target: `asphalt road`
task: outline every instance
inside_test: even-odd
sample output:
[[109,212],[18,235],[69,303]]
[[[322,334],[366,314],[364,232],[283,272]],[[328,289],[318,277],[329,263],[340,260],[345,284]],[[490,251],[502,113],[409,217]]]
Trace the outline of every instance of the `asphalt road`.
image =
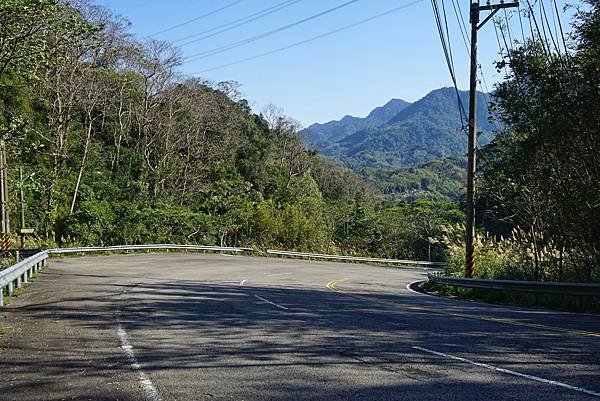
[[0,327],[9,327],[8,333],[0,337],[0,400],[294,400],[583,400],[600,398],[600,316],[531,310],[441,298],[410,292],[405,285],[423,278],[423,270],[268,258],[186,253],[173,253],[55,259],[25,292],[0,311]]

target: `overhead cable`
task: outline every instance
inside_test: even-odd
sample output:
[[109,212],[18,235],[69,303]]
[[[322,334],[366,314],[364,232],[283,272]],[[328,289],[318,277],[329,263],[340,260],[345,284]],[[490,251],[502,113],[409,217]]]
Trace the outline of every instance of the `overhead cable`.
[[323,11],[305,18],[258,35],[212,49],[194,54],[187,57],[184,61],[184,63],[188,63],[188,62],[202,59],[225,52],[230,50],[256,41],[283,31],[334,12],[360,1],[362,0],[351,0],[334,7]]
[[221,7],[204,14],[183,22],[164,29],[154,33],[148,36],[155,36],[163,33],[168,32],[189,24],[196,21],[200,20],[224,10],[234,6],[246,0],[236,0]]
[[414,0],[414,1],[398,7],[389,10],[373,16],[353,23],[303,40],[275,49],[249,57],[238,60],[199,71],[198,73],[204,73],[216,70],[235,65],[260,58],[270,55],[296,47],[347,30],[399,11],[422,2],[426,0]]
[[[462,129],[466,133],[465,119],[466,113],[459,91],[454,67],[452,58],[452,54],[448,38],[446,38],[446,32],[449,32],[447,24],[444,24],[445,18],[443,21],[440,12],[438,2],[437,0],[431,0],[432,7],[437,28],[446,62],[454,87],[457,99],[458,111],[459,111]],[[444,3],[442,3],[442,7],[444,7]],[[444,9],[444,15],[446,14]]]
[[289,7],[304,0],[287,0],[249,15],[209,29],[183,37],[174,41],[174,43],[181,42],[185,42],[179,45],[180,47],[187,46],[234,29],[252,22]]

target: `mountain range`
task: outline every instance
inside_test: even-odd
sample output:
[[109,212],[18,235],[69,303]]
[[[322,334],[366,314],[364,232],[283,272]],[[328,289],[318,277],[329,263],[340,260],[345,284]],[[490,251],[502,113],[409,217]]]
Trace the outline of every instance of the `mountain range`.
[[[409,167],[416,166],[441,158],[465,155],[467,146],[467,135],[462,129],[455,88],[441,88],[431,92],[413,104],[399,99],[393,99],[384,105],[375,109],[365,118],[347,116],[339,120],[321,124],[314,124],[304,129],[301,133],[308,146],[327,156],[343,161],[350,167],[356,169],[367,167]],[[493,128],[488,116],[488,111],[485,95],[478,91],[477,108],[478,131],[483,131],[486,135],[480,136],[479,145],[489,142]],[[466,111],[469,107],[468,92],[460,90],[459,95]]]

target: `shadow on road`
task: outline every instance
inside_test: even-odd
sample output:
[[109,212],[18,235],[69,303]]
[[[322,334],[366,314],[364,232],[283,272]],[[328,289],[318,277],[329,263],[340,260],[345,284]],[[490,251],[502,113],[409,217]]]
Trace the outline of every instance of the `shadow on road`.
[[[488,379],[492,373],[458,362],[422,353],[411,347],[419,346],[585,387],[597,386],[600,362],[597,339],[434,313],[430,309],[487,315],[553,324],[558,324],[555,316],[535,316],[500,308],[493,312],[484,306],[464,306],[447,300],[410,294],[384,295],[366,290],[358,298],[325,290],[290,287],[283,288],[189,281],[154,282],[146,280],[123,284],[106,283],[110,277],[98,275],[100,282],[89,284],[79,296],[52,297],[44,302],[16,305],[13,309],[31,330],[0,341],[0,354],[6,362],[0,368],[1,400],[58,399],[133,400],[144,399],[126,360],[120,352],[115,330],[117,310],[141,364],[166,399],[270,399],[285,400],[496,399],[502,393],[508,399],[539,399],[552,397],[555,387],[493,373],[495,381]],[[562,400],[581,395],[567,392]],[[563,325],[577,324],[563,317]],[[32,336],[37,340],[29,341],[24,336]]]

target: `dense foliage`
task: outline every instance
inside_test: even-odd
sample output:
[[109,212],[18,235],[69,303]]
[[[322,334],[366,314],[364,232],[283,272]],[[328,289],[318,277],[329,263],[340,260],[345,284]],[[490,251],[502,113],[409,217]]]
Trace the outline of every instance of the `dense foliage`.
[[381,193],[386,203],[395,202],[399,200],[411,202],[420,199],[452,201],[458,201],[465,193],[464,187],[466,181],[465,174],[467,161],[465,157],[454,157],[435,160],[419,166],[395,169],[366,167],[356,171],[361,175]]
[[[0,54],[6,65],[0,72],[0,132],[7,151],[10,191],[9,204],[14,232],[19,209],[18,190],[24,189],[26,226],[34,228],[38,236],[59,244],[117,244],[163,242],[177,242],[264,247],[367,254],[405,258],[441,258],[444,250],[436,241],[441,225],[459,222],[463,217],[456,204],[425,202],[377,207],[374,195],[358,175],[305,148],[299,137],[297,124],[273,108],[261,115],[253,114],[245,100],[241,99],[235,82],[213,83],[177,75],[181,55],[168,44],[157,40],[137,41],[128,32],[128,22],[87,1],[13,0],[1,3],[0,16],[12,15],[11,24],[1,25],[3,43],[11,43],[18,52]],[[17,171],[22,165],[25,174],[21,182]]]
[[491,213],[483,223],[490,232],[507,237],[514,228],[519,227],[519,238],[532,267],[528,278],[552,280],[600,280],[600,89],[600,4],[589,1],[589,7],[583,6],[576,17],[570,53],[560,53],[549,43],[538,40],[529,41],[514,51],[508,63],[510,73],[506,81],[497,86],[496,101],[506,128],[485,151],[483,162],[483,191],[479,204]]

